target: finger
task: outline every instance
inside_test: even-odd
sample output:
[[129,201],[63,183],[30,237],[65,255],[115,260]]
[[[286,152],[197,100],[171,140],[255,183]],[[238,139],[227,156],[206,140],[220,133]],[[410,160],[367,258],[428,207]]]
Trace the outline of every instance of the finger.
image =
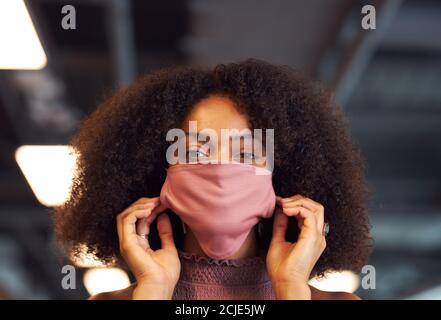
[[122,218],[135,210],[143,209],[147,207],[152,208],[156,206],[159,202],[159,197],[155,197],[157,198],[141,198],[136,201],[133,203],[123,211],[120,215]]
[[283,213],[288,216],[295,216],[300,222],[301,220],[301,229],[302,231],[305,227],[312,230],[317,231],[317,221],[316,214],[310,210],[306,208],[299,206],[291,208],[283,208]]
[[321,204],[314,201],[308,198],[303,198],[301,199],[300,199],[289,202],[283,204],[283,208],[291,208],[299,206],[303,207],[315,213],[317,217],[317,229],[322,232],[324,225],[324,208]]
[[153,202],[145,202],[147,203],[137,204],[133,205],[129,207],[119,215],[123,218],[132,212],[138,210],[148,209],[152,209],[157,205]]
[[138,205],[133,205],[122,212],[118,215],[116,219],[117,221],[117,230],[119,239],[121,240],[123,236],[123,224],[122,220],[128,215],[134,211],[141,210],[151,210],[152,208],[152,204],[136,204]]
[[143,204],[147,204],[151,203],[155,204],[159,202],[159,197],[150,198],[144,197],[141,198],[134,202],[131,206],[136,205]]
[[118,215],[117,218],[119,220],[123,219],[126,216],[132,212],[136,210],[140,210],[148,208],[152,208],[156,207],[159,203],[160,202],[159,197],[151,198],[145,198],[145,197],[139,199],[133,203]]
[[305,201],[312,206],[314,206],[316,207],[317,219],[318,225],[318,229],[320,233],[323,233],[325,216],[325,209],[323,205],[309,198],[305,198]]
[[143,210],[136,210],[132,212],[126,216],[121,220],[122,240],[122,242],[128,241],[132,236],[137,236],[136,231],[136,224],[139,219],[147,218],[149,217],[151,213],[151,209],[145,209]]
[[168,208],[158,200],[155,204],[155,206],[152,213],[154,214],[158,214],[163,212]]
[[160,203],[159,199],[158,201],[152,202],[142,205],[136,205],[134,206],[135,210],[132,211],[135,211],[137,207],[138,208],[142,210],[147,208],[147,209],[151,210],[151,214],[146,218],[141,219],[137,221],[136,228],[137,234],[144,237],[148,236],[150,231],[150,226],[156,218],[160,213],[166,210],[166,207]]
[[288,206],[286,207],[299,205],[309,209],[312,211],[318,211],[322,209],[323,207],[322,205],[308,198],[302,198],[300,199],[292,200],[288,202],[282,202],[283,206]]
[[285,203],[293,201],[304,198],[305,197],[299,194],[297,194],[295,195],[290,197],[282,198],[281,201],[283,203]]
[[301,208],[302,207],[296,206],[296,207],[288,208],[282,208],[283,213],[289,217],[292,216],[292,217],[296,217],[297,221],[297,225],[300,231],[303,225],[303,217],[299,216]]
[[317,214],[305,208],[301,207],[297,207],[298,212],[296,215],[296,217],[301,223],[299,239],[308,239],[314,241],[320,236],[322,235],[322,230],[317,229]]
[[148,235],[150,230],[150,226],[153,222],[158,216],[161,213],[167,209],[167,208],[158,201],[159,202],[156,202],[154,207],[150,209],[152,210],[150,215],[142,222],[142,229],[144,233]]
[[158,230],[158,233],[161,241],[161,245],[162,249],[168,250],[173,249],[171,250],[176,250],[176,248],[174,242],[172,228],[170,220],[167,214],[161,214],[158,218],[157,226]]
[[149,233],[149,226],[148,219],[146,218],[141,218],[143,219],[139,219],[136,224],[136,233],[141,236],[147,236]]
[[272,238],[271,242],[276,242],[274,243],[282,242],[286,242],[285,237],[287,229],[288,223],[288,216],[284,214],[278,210],[276,210],[273,223],[273,231]]
[[150,233],[150,226],[156,218],[157,217],[159,213],[152,211],[148,217],[141,219],[137,222],[137,234],[139,235],[143,235],[148,236]]
[[308,198],[304,198],[304,206],[311,208],[315,208],[313,210],[316,214],[317,224],[317,228],[320,233],[324,232],[323,231],[324,225],[324,214],[325,214],[324,210],[325,210],[323,205],[313,200]]
[[299,195],[293,195],[295,196],[283,198],[279,196],[276,197],[276,202],[279,206],[283,206],[286,203],[292,202],[292,201],[303,198],[303,196]]

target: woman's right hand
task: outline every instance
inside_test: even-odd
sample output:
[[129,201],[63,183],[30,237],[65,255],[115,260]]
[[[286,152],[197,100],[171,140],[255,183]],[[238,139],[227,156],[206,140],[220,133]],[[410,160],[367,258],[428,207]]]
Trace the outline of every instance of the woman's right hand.
[[[117,225],[121,255],[122,255],[136,279],[137,283],[133,293],[133,299],[171,299],[172,295],[180,274],[180,262],[178,256],[177,250],[174,243],[171,224],[167,214],[160,214],[166,209],[160,202],[159,197],[154,198],[141,198],[117,216]],[[161,248],[155,251],[150,248],[148,237],[150,229],[150,225],[159,214],[157,224],[158,232],[161,242]]]

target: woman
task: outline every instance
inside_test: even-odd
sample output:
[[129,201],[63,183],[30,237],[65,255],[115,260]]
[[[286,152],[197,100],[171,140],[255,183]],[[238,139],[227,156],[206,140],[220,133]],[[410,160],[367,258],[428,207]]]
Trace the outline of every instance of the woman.
[[[178,68],[163,70],[146,76],[108,100],[83,122],[71,143],[79,153],[78,170],[69,201],[57,211],[55,218],[55,233],[68,251],[81,254],[84,246],[102,262],[126,265],[137,280],[133,285],[121,291],[98,294],[93,299],[358,299],[354,294],[323,292],[308,285],[308,280],[332,270],[352,270],[358,273],[367,260],[370,246],[369,228],[366,208],[367,192],[359,150],[351,140],[342,114],[332,102],[329,95],[288,68],[254,60],[247,61],[217,66],[213,69],[193,68]],[[210,164],[170,164],[166,156],[170,143],[165,139],[170,129],[179,128],[189,134],[190,121],[197,121],[198,130],[208,128],[220,135],[221,129],[274,129],[274,168],[269,179],[256,181],[245,166],[260,166],[255,164],[234,167],[223,166],[221,170]],[[220,160],[220,152],[207,153],[198,141],[194,146],[186,142],[187,156]],[[241,143],[241,151],[234,160],[255,159],[255,155],[244,151]],[[210,191],[225,182],[225,186],[216,198]],[[204,209],[205,215],[195,216],[195,207]],[[251,212],[247,219],[238,219]],[[234,220],[251,222],[230,223]],[[230,188],[239,184],[241,189]],[[196,181],[193,189],[190,181]]]

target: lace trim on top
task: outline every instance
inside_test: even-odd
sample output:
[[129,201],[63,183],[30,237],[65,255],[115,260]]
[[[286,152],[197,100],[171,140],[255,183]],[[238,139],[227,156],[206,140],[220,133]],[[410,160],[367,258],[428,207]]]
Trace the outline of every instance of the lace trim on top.
[[193,253],[185,252],[178,249],[178,255],[182,258],[186,260],[191,260],[198,263],[206,263],[211,265],[228,266],[240,267],[245,266],[255,265],[260,263],[265,260],[266,257],[262,255],[252,257],[248,257],[231,259],[215,259],[210,257],[197,255]]
[[244,286],[248,287],[270,282],[267,272],[265,256],[259,256],[234,259],[217,259],[184,252],[179,252],[181,263],[181,268],[180,281],[186,283],[222,286]]
[[266,268],[266,255],[260,255],[253,257],[233,259],[215,259],[208,257],[185,252],[178,250],[181,263],[181,269],[180,278],[175,289],[173,296],[173,300],[193,300],[197,299],[234,300],[262,300],[275,299],[275,295]]

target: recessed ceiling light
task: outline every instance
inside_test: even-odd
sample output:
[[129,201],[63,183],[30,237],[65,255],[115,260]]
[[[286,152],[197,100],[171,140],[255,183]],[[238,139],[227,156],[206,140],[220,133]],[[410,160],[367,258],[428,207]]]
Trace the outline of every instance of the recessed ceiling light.
[[47,63],[47,58],[35,29],[28,11],[23,0],[0,0],[0,69],[41,69],[45,67]]
[[27,181],[39,202],[46,206],[52,207],[61,205],[69,198],[76,162],[76,155],[70,147],[63,145],[53,145],[49,146],[39,145],[24,145],[17,149],[15,155],[16,160]]

